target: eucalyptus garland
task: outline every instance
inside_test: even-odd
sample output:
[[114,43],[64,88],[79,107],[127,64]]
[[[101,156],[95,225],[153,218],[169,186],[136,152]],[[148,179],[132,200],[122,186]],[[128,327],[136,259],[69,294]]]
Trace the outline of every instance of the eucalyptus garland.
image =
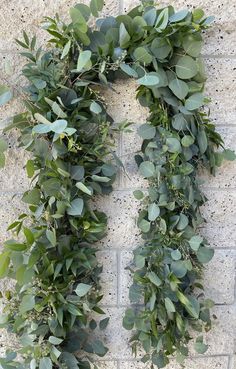
[[[173,354],[181,364],[188,353],[187,345],[191,338],[193,330],[200,332],[195,343],[196,352],[203,354],[207,348],[201,333],[211,328],[210,309],[214,304],[211,300],[203,298],[201,279],[204,265],[212,259],[214,252],[197,230],[203,221],[200,210],[206,199],[199,189],[197,169],[205,166],[213,175],[223,159],[233,160],[235,155],[229,149],[217,153],[214,148],[223,147],[223,142],[203,107],[208,101],[203,94],[205,76],[203,62],[200,56],[202,41],[201,32],[209,27],[212,17],[205,17],[202,9],[175,11],[172,6],[157,9],[152,1],[145,1],[127,14],[115,17],[97,18],[103,6],[103,0],[92,0],[89,6],[81,3],[70,9],[71,22],[67,25],[59,17],[45,18],[44,27],[51,36],[49,44],[54,46],[47,50],[36,47],[36,40],[25,33],[22,41],[16,40],[25,50],[22,54],[28,60],[22,72],[29,84],[24,90],[26,111],[14,117],[12,124],[5,129],[19,128],[19,145],[32,154],[25,166],[32,185],[21,200],[28,205],[28,212],[22,214],[8,229],[14,232],[15,238],[5,242],[4,250],[0,256],[0,277],[15,279],[15,291],[4,291],[4,313],[1,317],[1,326],[18,336],[19,349],[9,349],[0,362],[1,368],[36,369],[86,369],[94,367],[92,353],[103,357],[108,350],[93,332],[98,326],[91,313],[104,314],[98,304],[102,298],[98,279],[102,270],[96,258],[96,242],[103,238],[107,230],[107,218],[94,204],[94,198],[111,192],[118,166],[122,165],[114,153],[114,133],[117,128],[108,114],[99,93],[99,86],[111,87],[113,82],[120,78],[133,78],[137,80],[137,99],[150,110],[149,119],[137,130],[143,141],[141,150],[136,159],[140,174],[148,180],[148,189],[135,191],[133,195],[143,203],[137,222],[145,242],[135,250],[132,270],[134,282],[130,289],[130,297],[134,307],[127,309],[123,322],[126,329],[135,331],[131,340],[132,349],[136,355],[141,347],[144,351],[143,362],[150,362],[150,368],[166,366]],[[0,85],[0,104],[9,100],[11,93],[6,87]],[[0,165],[4,165],[4,152],[8,146],[0,139]],[[105,318],[98,324],[101,330],[105,329],[109,319]],[[124,123],[119,129],[127,129]]]

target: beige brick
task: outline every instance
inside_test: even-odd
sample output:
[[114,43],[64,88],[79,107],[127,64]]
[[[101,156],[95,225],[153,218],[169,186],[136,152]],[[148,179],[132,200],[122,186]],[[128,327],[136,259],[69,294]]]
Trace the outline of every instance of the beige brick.
[[[49,16],[53,17],[57,12],[60,15],[62,19],[69,19],[68,14],[70,8],[79,2],[75,0],[59,0],[55,1],[49,0],[36,0],[38,1],[24,0],[20,1],[16,0],[2,0],[1,4],[0,23],[0,50],[6,50],[20,49],[15,45],[14,38],[22,38],[22,31],[25,29],[30,36],[36,34],[40,44],[45,44],[50,37],[44,30],[40,30],[40,26],[44,16]],[[113,15],[118,13],[119,9],[119,4],[118,0],[106,0],[103,12],[104,15]],[[89,0],[79,1],[82,3],[89,3]]]
[[235,20],[234,22],[214,23],[211,28],[204,32],[203,37],[204,43],[202,51],[202,55],[211,55],[209,54],[218,55],[236,55],[236,46],[235,39],[236,35],[235,26]]
[[13,197],[13,194],[3,195],[0,194],[0,246],[7,239],[12,237],[11,233],[7,232],[7,228],[13,221],[17,219],[18,215],[26,211],[25,203],[24,205],[21,200],[21,196],[17,196]]
[[122,251],[121,254],[121,258],[120,279],[120,303],[123,305],[130,305],[129,294],[129,289],[132,283],[132,273],[127,267],[131,266],[133,259],[133,252],[129,251]]
[[123,308],[110,308],[105,311],[110,317],[110,323],[107,328],[104,332],[104,339],[109,349],[109,351],[106,358],[112,360],[127,358],[132,358],[132,354],[130,346],[129,347],[130,332],[126,331],[122,326],[122,321],[125,311]]
[[234,356],[230,357],[229,369],[236,369],[236,355],[232,355]]
[[95,363],[98,368],[99,369],[117,369],[117,362],[113,361],[102,361],[98,362],[95,362]]
[[226,247],[228,248],[236,246],[236,219],[235,215],[236,203],[236,196],[235,192],[231,191],[211,190],[206,190],[206,194],[208,201],[205,205],[202,210],[203,215],[206,219],[206,223],[202,229],[201,232],[207,239],[212,247]]
[[[228,357],[222,357],[218,356],[220,357],[199,358],[194,358],[186,360],[185,367],[188,369],[227,369],[228,367]],[[143,364],[139,362],[127,362],[123,361],[125,362],[121,362],[121,368],[124,369],[146,369],[150,367],[146,364]],[[167,369],[179,369],[182,367],[174,363],[172,363],[165,368]]]
[[206,59],[206,69],[208,76],[206,87],[206,95],[210,97],[212,101],[209,105],[211,113],[211,117],[214,122],[215,120],[217,124],[235,124],[236,95],[236,60],[232,59]]
[[99,251],[97,255],[98,257],[99,262],[103,267],[103,271],[101,275],[101,284],[103,297],[102,302],[101,300],[102,305],[116,305],[117,303],[117,257],[116,252],[110,251]]
[[128,191],[117,191],[108,196],[104,197],[97,201],[97,208],[105,212],[108,216],[108,234],[101,242],[101,248],[110,248],[125,249],[129,248],[136,247],[140,239],[140,233],[136,225],[136,220],[138,213],[139,206],[139,202],[134,199],[132,192]]
[[[213,299],[215,303],[222,304],[230,304],[234,302],[235,298],[234,294],[235,292],[235,278],[234,280],[235,268],[236,254],[234,250],[216,250],[214,257],[210,263],[206,266],[204,275],[204,279],[203,283],[205,288],[205,293],[206,297]],[[214,278],[211,277],[214,276]]]

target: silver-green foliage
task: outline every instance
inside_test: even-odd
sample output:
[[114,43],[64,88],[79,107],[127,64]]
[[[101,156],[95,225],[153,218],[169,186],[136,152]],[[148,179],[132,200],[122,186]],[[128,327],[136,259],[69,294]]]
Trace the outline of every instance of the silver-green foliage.
[[[46,18],[45,27],[51,38],[52,48],[45,52],[42,48],[37,49],[35,36],[31,40],[25,32],[23,41],[16,41],[26,50],[22,54],[29,60],[22,72],[28,80],[26,111],[16,116],[8,129],[18,128],[20,132],[19,144],[33,155],[26,165],[27,174],[33,181],[21,200],[29,206],[29,212],[21,215],[8,229],[14,231],[16,237],[5,242],[4,250],[0,256],[0,276],[16,279],[16,292],[6,291],[3,298],[8,301],[0,324],[19,337],[22,361],[18,363],[15,352],[8,351],[6,357],[0,359],[1,368],[36,369],[90,369],[92,360],[90,354],[105,355],[108,349],[90,332],[97,328],[97,322],[90,317],[91,312],[104,313],[98,305],[101,298],[99,280],[101,269],[97,261],[95,243],[104,237],[106,230],[106,216],[90,204],[96,196],[111,192],[117,168],[112,159],[112,120],[107,113],[97,91],[98,86],[109,86],[117,78],[136,78],[138,88],[137,97],[142,105],[149,107],[150,115],[147,123],[140,127],[139,133],[143,140],[141,153],[136,157],[140,172],[149,182],[148,194],[136,190],[134,195],[144,203],[137,220],[145,242],[135,251],[133,273],[134,283],[130,289],[132,303],[144,302],[144,307],[127,310],[124,320],[124,328],[136,330],[131,341],[135,354],[141,345],[147,353],[142,360],[162,369],[168,362],[168,357],[175,353],[181,362],[188,353],[187,344],[190,339],[190,329],[209,329],[211,325],[209,309],[213,303],[193,293],[194,288],[202,289],[201,274],[203,267],[213,256],[213,250],[207,246],[207,241],[198,235],[197,228],[203,221],[199,209],[205,200],[198,187],[196,176],[198,166],[203,165],[213,173],[224,157],[232,161],[235,155],[229,150],[215,154],[214,147],[222,146],[222,140],[201,108],[206,101],[203,94],[205,75],[200,53],[202,41],[201,31],[208,27],[210,21],[201,10],[175,12],[172,6],[157,10],[152,1],[145,1],[128,14],[97,20],[96,29],[89,27],[91,15],[97,18],[102,8],[103,0],[92,0],[90,6],[78,4],[70,10],[71,23],[65,24],[58,18]],[[199,353],[205,352],[206,347],[200,334],[195,345]],[[1,86],[0,103],[7,102],[10,97],[9,91]],[[0,140],[0,165],[4,165],[5,142]],[[103,331],[108,323],[108,317],[100,322],[98,328]],[[85,356],[84,360],[75,356],[77,352]],[[121,164],[114,154],[117,164]]]

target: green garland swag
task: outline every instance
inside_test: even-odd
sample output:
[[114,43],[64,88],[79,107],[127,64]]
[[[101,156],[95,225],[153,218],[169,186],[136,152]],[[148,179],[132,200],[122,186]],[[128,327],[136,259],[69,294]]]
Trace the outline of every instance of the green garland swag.
[[[131,341],[134,354],[141,347],[145,352],[142,361],[159,368],[166,366],[174,353],[181,364],[188,354],[187,344],[191,338],[192,329],[201,332],[211,328],[210,310],[214,302],[203,298],[201,280],[204,264],[210,261],[214,252],[196,230],[203,221],[199,208],[206,200],[199,188],[196,176],[199,166],[206,167],[213,175],[223,159],[234,160],[234,154],[229,150],[215,153],[214,149],[223,145],[222,139],[202,108],[208,100],[202,95],[206,78],[200,53],[202,42],[201,32],[210,26],[211,17],[205,18],[202,9],[175,11],[172,5],[158,10],[152,1],[144,1],[126,15],[96,19],[96,26],[92,28],[87,25],[92,16],[96,18],[103,5],[102,0],[92,0],[89,7],[80,3],[70,10],[71,23],[65,24],[58,18],[45,18],[45,28],[52,37],[49,42],[55,46],[48,51],[35,48],[36,38],[30,39],[25,32],[23,41],[16,40],[26,51],[21,54],[29,60],[22,72],[30,84],[25,90],[27,111],[14,117],[13,122],[6,130],[17,127],[20,131],[19,144],[33,155],[26,165],[28,177],[32,179],[31,188],[23,196],[22,201],[29,205],[29,214],[23,214],[8,228],[21,235],[20,240],[8,240],[0,257],[0,276],[15,279],[15,292],[6,291],[3,296],[6,304],[0,325],[19,337],[19,350],[8,350],[5,358],[0,359],[1,368],[36,369],[87,369],[94,365],[91,353],[104,356],[108,349],[91,333],[98,325],[91,316],[91,312],[104,313],[98,305],[101,299],[99,277],[102,269],[97,262],[95,244],[106,234],[106,215],[93,207],[91,200],[112,190],[119,162],[112,150],[114,146],[112,120],[107,113],[97,91],[98,86],[109,86],[118,78],[136,78],[138,84],[137,97],[141,104],[149,108],[150,114],[147,123],[141,125],[138,131],[143,140],[141,154],[136,156],[140,174],[149,181],[147,190],[133,192],[136,198],[142,200],[143,207],[139,214],[138,224],[145,242],[135,250],[132,270],[134,282],[130,289],[130,297],[134,307],[127,310],[123,322],[125,329],[136,329]],[[200,333],[195,343],[196,352],[203,354],[207,348]],[[11,94],[7,88],[0,86],[0,103],[8,101]],[[3,166],[6,144],[0,140],[0,161]],[[100,330],[106,329],[108,317],[100,321]]]

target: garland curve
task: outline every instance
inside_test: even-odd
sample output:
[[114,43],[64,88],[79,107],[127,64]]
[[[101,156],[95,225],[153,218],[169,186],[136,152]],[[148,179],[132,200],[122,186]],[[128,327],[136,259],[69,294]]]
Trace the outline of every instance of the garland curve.
[[[173,354],[181,365],[188,354],[188,346],[193,330],[200,332],[195,342],[195,348],[200,355],[208,349],[203,340],[202,332],[211,328],[210,308],[214,305],[212,301],[203,297],[201,279],[204,265],[210,261],[214,252],[197,230],[203,221],[200,210],[206,199],[198,187],[197,174],[199,166],[203,167],[213,174],[223,159],[234,160],[235,156],[229,149],[217,153],[214,148],[223,147],[223,142],[203,107],[209,100],[202,95],[206,78],[201,55],[202,31],[208,28],[213,17],[205,17],[202,9],[175,11],[172,6],[157,9],[153,1],[144,1],[127,14],[114,17],[98,18],[103,6],[103,0],[91,0],[90,6],[79,4],[70,9],[71,23],[65,23],[57,16],[53,18],[46,17],[44,27],[51,36],[49,43],[55,47],[45,50],[36,47],[36,37],[31,38],[24,32],[22,41],[16,40],[25,50],[22,55],[28,59],[22,73],[29,82],[24,91],[26,111],[14,117],[12,123],[5,131],[16,128],[20,131],[19,144],[32,154],[26,165],[27,176],[32,179],[30,188],[23,196],[22,201],[28,205],[29,212],[21,214],[8,228],[17,236],[5,242],[0,258],[0,277],[15,279],[15,291],[6,291],[3,297],[5,304],[4,313],[1,317],[1,326],[18,336],[20,348],[7,350],[6,357],[0,359],[2,369],[82,369],[97,368],[92,354],[104,356],[108,350],[92,331],[98,329],[92,313],[104,314],[98,303],[102,298],[98,279],[102,269],[96,258],[96,243],[106,235],[107,218],[94,204],[93,199],[111,192],[118,168],[122,164],[114,153],[113,131],[127,128],[128,123],[115,128],[97,92],[97,86],[110,86],[117,78],[133,78],[137,80],[137,98],[142,105],[150,109],[148,121],[139,127],[138,132],[144,141],[136,160],[140,174],[149,181],[147,189],[134,191],[134,196],[143,202],[137,222],[145,242],[134,251],[134,263],[130,268],[133,275],[133,284],[130,289],[131,308],[127,309],[123,322],[124,327],[129,330],[136,329],[130,342],[135,355],[141,347],[144,352],[142,362],[150,362],[150,368],[166,366]],[[9,100],[11,94],[6,87],[0,86],[0,104]],[[0,166],[4,164],[5,141],[0,139]],[[99,329],[105,330],[109,318],[100,320]],[[91,19],[97,21],[95,26],[89,26]]]

